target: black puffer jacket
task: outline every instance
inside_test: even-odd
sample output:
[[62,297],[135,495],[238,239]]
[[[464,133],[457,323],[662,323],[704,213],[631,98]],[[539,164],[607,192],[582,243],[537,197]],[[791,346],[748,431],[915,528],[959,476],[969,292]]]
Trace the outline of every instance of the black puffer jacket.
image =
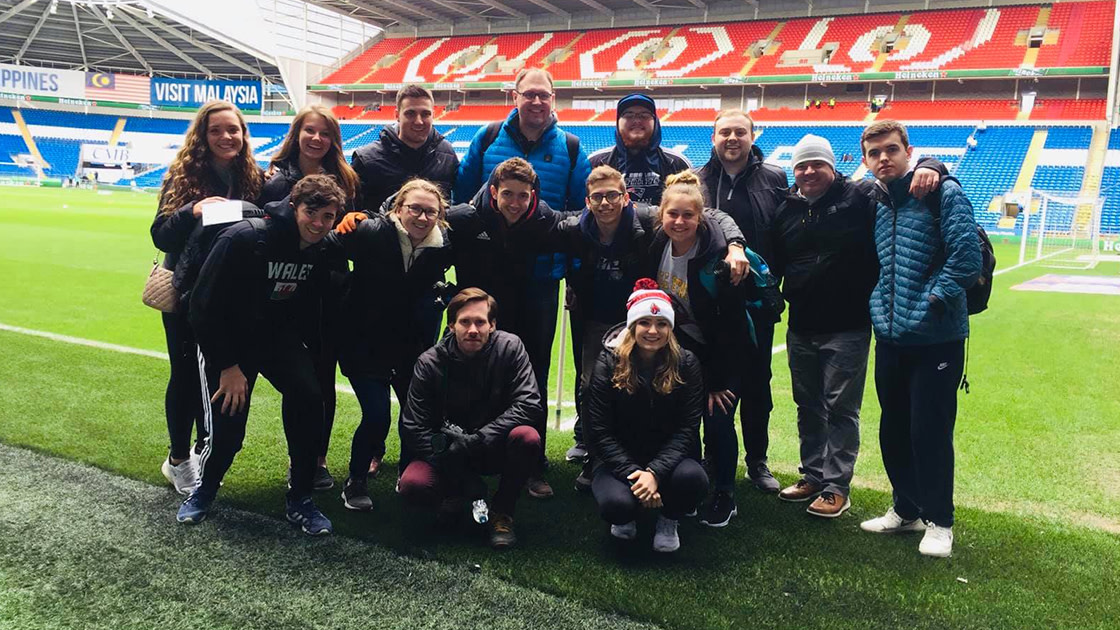
[[695,171],[701,181],[708,205],[731,215],[742,230],[747,246],[768,261],[771,257],[769,232],[780,198],[774,191],[788,189],[789,185],[785,171],[781,168],[764,162],[763,154],[757,145],[752,145],[747,166],[733,178],[728,176],[714,149],[708,162]]
[[[716,269],[727,254],[727,240],[712,218],[706,214],[701,216],[702,228],[698,233],[697,255],[687,262],[689,312],[684,314],[677,308],[675,332],[681,344],[697,355],[703,368],[705,386],[708,391],[720,391],[729,388],[733,376],[741,373],[740,358],[751,342],[751,321],[747,311],[747,302],[761,298],[760,290],[751,281],[743,281],[737,286],[732,285],[725,277],[717,276]],[[646,261],[646,277],[658,278],[662,257],[670,239],[659,226],[654,233]]]
[[667,395],[656,393],[651,386],[652,370],[643,371],[638,367],[639,385],[633,395],[613,386],[612,380],[618,357],[609,346],[625,331],[625,324],[618,324],[604,336],[605,351],[601,352],[590,377],[589,386],[584,398],[583,420],[588,444],[597,467],[606,467],[616,478],[623,480],[634,471],[650,468],[659,480],[666,480],[680,462],[698,450],[700,421],[706,399],[699,361],[691,351],[682,348],[679,367],[680,376],[684,382]]
[[361,180],[361,199],[359,208],[373,213],[408,180],[419,177],[437,183],[444,191],[446,198],[450,199],[459,165],[459,160],[450,143],[433,128],[426,143],[415,150],[399,140],[397,125],[393,124],[382,129],[378,140],[356,150],[353,154],[351,164]]
[[448,423],[456,425],[468,434],[467,443],[468,452],[479,453],[499,446],[513,429],[523,425],[539,427],[543,424],[544,414],[533,371],[523,344],[517,336],[498,330],[492,332],[486,345],[475,356],[467,357],[460,352],[454,334],[450,332],[433,347],[424,352],[417,361],[401,417],[402,435],[417,458],[431,461],[436,460],[430,439]]
[[817,334],[869,329],[871,323],[868,302],[879,272],[873,235],[874,205],[858,184],[838,176],[823,197],[811,203],[794,189],[788,191],[774,218],[771,249],[774,255],[768,260],[775,275],[783,278],[783,295],[789,306],[789,329],[800,334]]
[[340,365],[346,376],[364,374],[386,379],[394,370],[411,369],[417,357],[433,343],[438,325],[439,311],[434,304],[436,293],[432,286],[442,279],[451,262],[451,248],[447,233],[437,226],[432,233],[439,237],[413,250],[409,269],[405,270],[399,228],[388,215],[380,213],[359,223],[354,231],[344,235],[333,232],[326,238],[329,248],[342,250],[355,265],[343,307],[345,321],[355,324],[341,348]]

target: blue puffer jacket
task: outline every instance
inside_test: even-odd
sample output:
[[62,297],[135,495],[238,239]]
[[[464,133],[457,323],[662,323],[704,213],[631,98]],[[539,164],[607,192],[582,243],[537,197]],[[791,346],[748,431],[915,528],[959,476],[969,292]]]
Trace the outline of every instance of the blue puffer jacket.
[[939,222],[927,205],[910,196],[908,192],[912,178],[912,172],[885,187],[879,182],[875,226],[875,238],[880,268],[879,279],[869,302],[874,330],[878,341],[910,346],[943,343],[965,339],[969,333],[965,290],[977,281],[981,268],[981,255],[972,205],[958,184],[951,180],[943,180],[941,187],[941,217]]
[[591,169],[586,153],[580,148],[575,166],[570,165],[565,132],[558,127],[555,118],[537,142],[529,142],[520,131],[518,120],[518,109],[513,109],[503,124],[500,132],[483,156],[480,148],[487,130],[484,126],[476,133],[466,154],[460,164],[453,195],[456,203],[469,203],[500,162],[519,156],[531,163],[540,181],[542,199],[552,208],[559,211],[578,211],[584,207],[585,185]]

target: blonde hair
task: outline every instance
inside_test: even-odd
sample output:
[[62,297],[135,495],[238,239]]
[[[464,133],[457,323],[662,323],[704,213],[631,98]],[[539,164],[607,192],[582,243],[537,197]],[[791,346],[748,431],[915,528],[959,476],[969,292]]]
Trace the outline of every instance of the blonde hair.
[[270,166],[274,167],[290,159],[299,157],[299,136],[306,119],[313,114],[320,116],[326,125],[331,145],[321,161],[324,171],[335,176],[348,200],[353,200],[356,196],[359,185],[358,175],[346,161],[343,151],[340,123],[329,108],[320,104],[313,104],[305,107],[298,112],[292,123],[288,133],[280,147],[271,159]]
[[[670,329],[667,344],[654,355],[654,371],[650,385],[655,392],[662,395],[667,395],[684,382],[680,375],[681,348],[674,334]],[[638,322],[636,321],[627,327],[615,352],[617,359],[612,379],[612,386],[631,395],[636,392],[638,385],[638,376],[633,364],[632,358],[636,344],[636,327]]]
[[745,111],[741,109],[726,109],[720,111],[717,115],[714,122],[718,122],[721,118],[735,116],[744,116],[748,121],[750,131],[753,137],[754,122],[752,117]]
[[612,181],[617,183],[621,191],[625,193],[626,189],[624,178],[621,172],[608,165],[604,164],[594,168],[589,175],[587,179],[586,186],[588,193],[593,186],[605,181]]
[[[665,209],[668,205],[669,196],[677,195],[686,197],[700,215],[706,206],[703,192],[700,186],[700,181],[697,175],[691,171],[686,170],[667,177],[660,207],[658,213],[658,223],[660,223]],[[706,229],[704,222],[700,221],[698,230]]]
[[437,227],[446,229],[448,225],[446,218],[448,203],[441,188],[431,181],[419,178],[415,178],[405,183],[397,192],[389,209],[389,213],[398,213],[403,209],[406,196],[410,193],[416,191],[426,192],[433,195],[437,198],[439,206],[439,216],[437,220]]
[[247,125],[239,109],[231,102],[220,100],[213,100],[206,103],[200,108],[185,135],[183,144],[169,166],[163,185],[160,210],[164,214],[171,214],[189,203],[199,201],[211,195],[206,186],[207,175],[206,170],[212,157],[207,138],[210,115],[224,111],[233,111],[240,125],[243,142],[241,149],[231,165],[241,199],[256,200],[264,180],[261,170],[254,157]]

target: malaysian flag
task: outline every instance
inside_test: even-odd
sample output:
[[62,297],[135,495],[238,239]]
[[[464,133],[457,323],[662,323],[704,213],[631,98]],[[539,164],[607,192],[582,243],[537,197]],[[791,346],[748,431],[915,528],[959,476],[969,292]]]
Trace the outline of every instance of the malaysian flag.
[[85,95],[86,99],[129,103],[150,104],[150,77],[120,74],[93,72],[86,72]]

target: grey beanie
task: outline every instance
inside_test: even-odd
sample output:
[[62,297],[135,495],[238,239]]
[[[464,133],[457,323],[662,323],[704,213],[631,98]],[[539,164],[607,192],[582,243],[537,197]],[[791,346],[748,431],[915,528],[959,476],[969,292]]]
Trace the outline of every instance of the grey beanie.
[[816,160],[824,161],[835,171],[835,159],[832,148],[828,140],[822,137],[811,134],[807,134],[795,146],[792,152],[792,157],[791,162],[793,167],[805,162]]

